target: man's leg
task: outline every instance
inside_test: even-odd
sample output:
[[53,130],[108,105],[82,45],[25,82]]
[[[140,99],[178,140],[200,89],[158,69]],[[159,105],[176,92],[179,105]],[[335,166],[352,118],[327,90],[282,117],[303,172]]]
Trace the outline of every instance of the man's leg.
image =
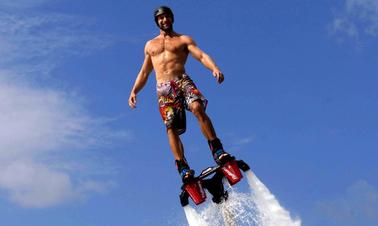
[[194,171],[189,169],[190,168],[185,158],[183,145],[180,138],[177,130],[172,128],[168,128],[167,131],[170,147],[175,159],[176,166],[181,177],[183,182],[184,183],[190,180],[194,175]]
[[206,113],[201,101],[195,101],[190,104],[190,109],[191,111],[195,116],[198,120],[200,127],[201,130],[206,139],[210,141],[215,139],[217,138],[215,130],[212,123],[210,119]]
[[222,164],[228,161],[231,157],[228,153],[224,151],[221,141],[217,138],[215,130],[212,123],[210,119],[206,113],[202,103],[200,100],[198,100],[191,103],[190,106],[191,111],[195,116],[198,120],[202,132],[208,141],[210,149],[211,149],[214,159],[218,164]]
[[185,159],[184,155],[184,151],[182,143],[178,133],[176,129],[170,128],[168,128],[167,131],[168,138],[172,153],[173,153],[175,160],[181,160]]

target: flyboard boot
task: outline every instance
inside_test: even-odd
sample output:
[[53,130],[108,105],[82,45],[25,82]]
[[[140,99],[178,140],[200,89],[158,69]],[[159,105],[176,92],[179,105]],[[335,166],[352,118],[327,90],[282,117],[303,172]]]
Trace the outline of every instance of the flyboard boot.
[[176,160],[175,163],[181,178],[183,183],[186,183],[193,179],[194,175],[194,171],[190,169],[190,168],[185,158],[181,160]]
[[235,162],[235,158],[225,151],[221,142],[218,138],[215,139],[211,141],[208,141],[210,149],[211,149],[215,162],[221,167],[220,169],[230,184],[230,185],[234,185],[242,179],[242,175],[240,171],[236,161]]
[[180,195],[181,202],[185,204],[185,205],[181,204],[184,206],[188,204],[188,197],[190,196],[195,204],[197,205],[205,201],[206,199],[206,194],[203,188],[201,179],[195,178],[194,177],[194,171],[190,169],[185,159],[181,159],[183,160],[176,160],[176,165],[183,182],[182,188],[183,192],[185,189],[185,194]]
[[219,165],[223,165],[229,161],[233,160],[232,159],[231,155],[225,151],[221,142],[218,138],[215,139],[210,141],[209,139],[208,143],[214,159],[217,164]]
[[[224,150],[222,144],[218,138],[215,139],[209,142],[209,146],[212,152],[214,159],[218,166],[209,167],[203,170],[199,176],[195,177],[188,181],[184,182],[183,186],[181,187],[182,191],[180,195],[180,201],[182,206],[185,206],[189,204],[189,196],[195,204],[198,205],[202,203],[207,199],[206,194],[204,190],[205,188],[213,196],[212,201],[218,204],[228,199],[228,192],[224,188],[223,182],[223,178],[226,178],[228,182],[231,186],[239,182],[243,177],[241,173],[240,169],[245,172],[250,169],[248,165],[242,160],[236,160],[234,156],[232,156]],[[208,179],[208,177],[213,174],[215,175]]]

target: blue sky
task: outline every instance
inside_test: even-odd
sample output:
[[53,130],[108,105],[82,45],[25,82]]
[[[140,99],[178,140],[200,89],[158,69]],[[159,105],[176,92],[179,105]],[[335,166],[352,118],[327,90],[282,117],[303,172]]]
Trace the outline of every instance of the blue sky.
[[[299,217],[304,225],[378,225],[378,154],[378,93],[376,85],[378,81],[378,0],[290,1],[134,1],[2,0],[0,4],[0,131],[0,205],[1,225],[16,226],[168,225],[180,225],[186,219],[178,201],[180,183],[157,107],[154,74],[138,97],[138,109],[130,110],[127,103],[130,90],[142,63],[144,43],[159,33],[152,17],[153,9],[162,4],[171,6],[175,14],[175,31],[192,36],[203,50],[213,57],[225,75],[225,83],[218,85],[208,70],[195,60],[189,59],[186,69],[209,101],[208,112],[226,149],[250,164],[253,170],[291,214]],[[182,137],[190,165],[198,171],[213,163],[207,145],[194,118],[189,115],[187,133]]]

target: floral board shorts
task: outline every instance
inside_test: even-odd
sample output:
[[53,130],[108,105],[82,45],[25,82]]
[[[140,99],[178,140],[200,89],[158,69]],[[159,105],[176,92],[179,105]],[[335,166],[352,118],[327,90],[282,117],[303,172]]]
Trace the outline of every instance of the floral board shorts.
[[158,84],[157,85],[157,92],[159,108],[160,113],[165,124],[167,128],[173,128],[177,129],[179,134],[185,133],[186,128],[186,118],[185,109],[190,111],[189,105],[193,102],[198,100],[202,103],[205,110],[208,102],[205,98],[197,88],[189,76],[183,73],[183,77],[178,79],[173,80]]

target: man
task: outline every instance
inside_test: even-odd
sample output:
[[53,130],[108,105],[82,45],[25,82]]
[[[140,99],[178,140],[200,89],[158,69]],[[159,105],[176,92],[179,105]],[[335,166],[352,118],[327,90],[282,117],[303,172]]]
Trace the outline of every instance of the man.
[[185,132],[186,126],[185,109],[191,111],[198,120],[202,133],[208,141],[211,150],[215,161],[219,164],[223,164],[229,160],[231,156],[224,150],[221,142],[217,137],[214,128],[210,119],[205,112],[207,101],[197,88],[186,72],[184,67],[189,53],[206,67],[211,70],[218,83],[222,83],[225,77],[214,62],[208,55],[198,48],[192,38],[188,36],[176,33],[173,29],[174,16],[172,10],[164,5],[155,10],[154,15],[155,21],[160,30],[160,34],[156,37],[146,43],[144,61],[130,94],[129,101],[129,106],[135,109],[137,100],[137,93],[143,88],[147,81],[149,75],[154,68],[156,76],[159,108],[163,120],[166,126],[170,147],[173,153],[178,171],[184,183],[190,180],[194,175],[194,171],[190,169],[184,155],[184,148],[179,136]]

